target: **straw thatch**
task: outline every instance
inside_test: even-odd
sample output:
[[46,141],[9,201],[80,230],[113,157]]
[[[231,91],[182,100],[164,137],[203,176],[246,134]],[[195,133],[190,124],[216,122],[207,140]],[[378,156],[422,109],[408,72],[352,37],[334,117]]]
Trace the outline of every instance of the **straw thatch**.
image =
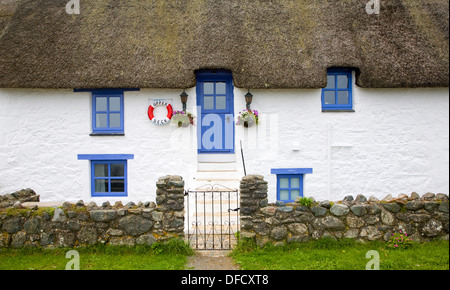
[[357,72],[357,85],[365,87],[449,87],[449,0],[381,0],[381,10],[379,15],[365,13],[367,0],[81,0],[81,14],[68,16],[65,9],[68,0],[0,0],[0,87],[49,88],[187,88],[195,85],[195,71],[199,69],[227,69],[232,70],[235,86],[249,88],[318,88],[326,86],[326,68],[336,66],[354,67]]

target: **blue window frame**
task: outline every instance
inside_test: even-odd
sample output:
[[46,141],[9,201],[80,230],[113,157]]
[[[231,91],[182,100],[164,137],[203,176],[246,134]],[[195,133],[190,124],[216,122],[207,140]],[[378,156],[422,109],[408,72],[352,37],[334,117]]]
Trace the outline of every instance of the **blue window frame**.
[[124,91],[139,91],[139,89],[74,89],[74,92],[88,92],[92,93],[92,135],[124,135]]
[[277,174],[277,200],[288,203],[290,202],[294,202],[297,197],[304,197],[303,183],[304,185],[304,175],[309,174],[313,172],[313,170],[309,168],[297,168],[295,169],[272,169],[272,174]]
[[91,161],[91,192],[93,197],[108,196],[108,197],[115,196],[127,196],[127,161],[109,161],[106,160],[102,161]]
[[103,155],[78,155],[79,160],[91,160],[91,197],[124,197],[128,196],[128,164],[127,160],[134,159],[134,155],[129,154]]
[[337,111],[341,110],[348,111],[352,111],[353,109],[352,79],[352,70],[343,68],[339,69],[338,68],[328,69],[327,78],[327,86],[322,91],[322,111]]
[[288,175],[282,174],[277,176],[277,200],[285,202],[293,202],[298,197],[303,197],[303,175]]
[[93,124],[92,129],[93,133],[124,133],[124,100],[123,91],[107,90],[102,91],[92,91],[92,118]]

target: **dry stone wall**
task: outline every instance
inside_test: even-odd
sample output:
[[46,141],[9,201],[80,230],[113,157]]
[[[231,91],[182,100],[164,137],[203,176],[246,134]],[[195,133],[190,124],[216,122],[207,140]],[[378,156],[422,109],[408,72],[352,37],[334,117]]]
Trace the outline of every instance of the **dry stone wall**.
[[21,203],[28,202],[39,202],[40,198],[40,196],[35,193],[32,189],[24,189],[19,191],[18,191],[11,194],[1,195],[0,198],[0,209],[3,208],[14,207],[14,206],[18,207]]
[[84,204],[82,200],[74,204],[66,202],[59,208],[40,208],[24,209],[19,205],[0,211],[0,247],[71,247],[93,245],[99,243],[114,245],[126,245],[133,246],[137,244],[150,245],[157,241],[164,241],[171,238],[184,238],[184,180],[179,176],[166,176],[160,178],[157,183],[157,195],[156,202],[150,202],[124,205],[118,201],[113,207],[107,201],[98,207],[95,203]]
[[267,243],[282,244],[297,242],[303,242],[328,237],[339,239],[350,238],[364,241],[381,240],[388,240],[394,231],[402,230],[417,241],[428,241],[432,239],[449,239],[449,199],[447,195],[428,193],[421,197],[416,193],[398,198],[387,197],[381,201],[371,196],[368,200],[364,195],[348,196],[341,201],[335,202],[328,201],[314,202],[309,206],[305,206],[297,202],[287,204],[280,202],[273,204],[268,204],[267,193],[267,183],[262,176],[252,175],[243,178],[240,185],[241,193],[241,237],[255,239],[260,246]]

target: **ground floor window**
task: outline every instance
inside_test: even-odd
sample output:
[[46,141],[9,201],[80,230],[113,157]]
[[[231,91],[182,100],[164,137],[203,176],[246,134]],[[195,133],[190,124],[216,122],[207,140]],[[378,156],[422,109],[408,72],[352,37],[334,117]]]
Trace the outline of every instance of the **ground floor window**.
[[91,161],[91,190],[92,196],[127,196],[127,161],[108,161]]
[[78,160],[90,160],[91,197],[124,197],[128,196],[128,159],[134,159],[134,155],[78,155]]
[[272,174],[277,174],[277,200],[288,203],[295,201],[297,197],[303,197],[304,191],[304,178],[305,174],[309,174],[313,172],[311,168],[293,168],[291,169],[272,169]]

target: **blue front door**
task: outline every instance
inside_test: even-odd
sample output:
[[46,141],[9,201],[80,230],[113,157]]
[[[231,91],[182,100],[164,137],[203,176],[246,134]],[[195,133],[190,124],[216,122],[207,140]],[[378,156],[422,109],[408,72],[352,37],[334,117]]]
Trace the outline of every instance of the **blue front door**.
[[230,154],[235,152],[234,137],[234,100],[232,76],[230,72],[224,71],[202,71],[197,74],[197,90],[198,122],[198,154]]

